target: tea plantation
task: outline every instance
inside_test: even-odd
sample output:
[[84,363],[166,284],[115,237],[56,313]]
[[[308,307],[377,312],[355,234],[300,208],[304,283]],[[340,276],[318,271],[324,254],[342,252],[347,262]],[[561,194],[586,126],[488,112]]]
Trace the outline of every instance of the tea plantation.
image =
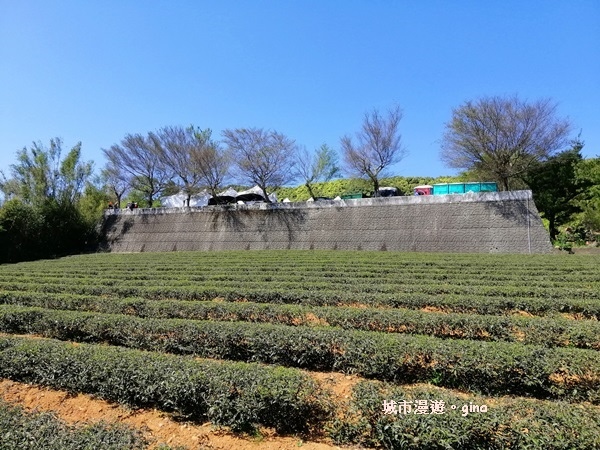
[[[134,407],[154,407],[192,421],[207,421],[249,432],[260,426],[273,427],[278,433],[317,437],[337,444],[396,449],[600,449],[600,258],[587,255],[456,255],[378,252],[306,251],[245,251],[118,254],[98,254],[0,266],[0,377],[98,397]],[[338,397],[315,378],[314,371],[351,373],[362,377],[349,399]],[[0,422],[0,435],[23,418],[11,409],[3,410],[12,418]]]

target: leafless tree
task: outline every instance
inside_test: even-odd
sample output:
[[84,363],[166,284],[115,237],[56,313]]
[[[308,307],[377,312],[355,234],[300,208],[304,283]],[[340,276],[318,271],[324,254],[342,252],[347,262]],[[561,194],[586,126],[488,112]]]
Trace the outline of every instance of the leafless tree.
[[161,165],[161,171],[175,175],[180,181],[179,186],[186,196],[186,203],[189,207],[191,196],[199,191],[202,180],[201,168],[199,167],[197,159],[193,156],[195,152],[200,151],[206,144],[210,137],[210,130],[200,130],[193,127],[184,128],[180,127],[164,127],[152,135],[155,141],[159,144],[156,148],[158,153],[158,159]]
[[140,134],[129,134],[124,137],[120,144],[116,144],[103,151],[108,161],[107,166],[118,173],[120,177],[128,180],[131,187],[144,193],[148,202],[148,207],[152,207],[153,199],[161,193],[167,183],[172,176],[163,170],[158,157],[160,142],[156,136],[151,133],[146,137]]
[[341,138],[341,144],[345,168],[348,173],[359,177],[368,177],[373,184],[375,197],[379,195],[379,179],[384,176],[386,169],[402,160],[407,152],[401,143],[401,135],[399,131],[399,124],[403,114],[399,107],[394,107],[384,116],[377,109],[365,114],[361,131],[356,134],[356,144],[348,134]]
[[211,139],[210,135],[206,136],[205,132],[196,132],[201,134],[195,137],[199,145],[193,148],[192,158],[198,169],[200,178],[201,184],[206,187],[215,199],[218,195],[217,193],[229,176],[230,169],[232,162],[231,153],[228,149],[224,149],[219,142]]
[[572,129],[568,119],[558,118],[556,114],[557,105],[547,98],[530,103],[515,97],[488,97],[473,101],[468,101],[453,111],[452,118],[446,125],[446,130],[442,140],[441,158],[450,167],[469,170],[489,174],[495,178],[505,190],[509,190],[512,180],[522,176],[534,162],[543,161],[570,142],[568,135]]
[[298,154],[296,165],[296,173],[299,179],[303,181],[309,193],[310,197],[314,198],[315,196],[313,189],[315,183],[320,182],[326,182],[339,175],[340,171],[338,164],[338,157],[335,151],[325,144],[323,144],[318,149],[313,152],[309,152],[305,147]]
[[297,148],[295,141],[278,132],[255,128],[248,129],[228,129],[223,132],[224,139],[227,146],[231,150],[240,179],[259,186],[266,201],[269,202],[267,189],[275,189],[292,180]]
[[102,179],[110,197],[115,199],[115,207],[120,209],[123,196],[129,187],[130,180],[128,178],[126,174],[120,172],[118,168],[111,166],[113,165],[109,162],[106,167],[102,171]]

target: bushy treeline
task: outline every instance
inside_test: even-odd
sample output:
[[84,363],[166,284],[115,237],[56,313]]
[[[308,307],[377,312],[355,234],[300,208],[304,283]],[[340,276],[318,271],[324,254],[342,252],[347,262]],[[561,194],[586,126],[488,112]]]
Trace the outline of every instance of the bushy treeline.
[[81,161],[81,143],[77,144],[62,158],[62,141],[57,138],[51,140],[48,148],[41,143],[34,143],[30,149],[25,148],[17,153],[17,163],[12,165],[10,179],[0,172],[0,189],[6,201],[0,208],[0,263],[54,257],[77,253],[95,248],[95,229],[108,197],[91,184],[92,163]]
[[[369,197],[373,195],[373,188],[372,184],[369,180],[360,178],[345,178],[324,182],[314,183],[312,189],[315,195],[325,197],[334,198],[338,196],[354,194],[361,194]],[[421,185],[440,183],[468,181],[469,179],[462,175],[454,177],[406,177],[398,176],[383,178],[379,181],[382,187],[396,187],[401,195],[412,195],[414,187]],[[276,192],[279,199],[287,198],[291,201],[305,201],[311,197],[310,193],[305,185],[300,185],[295,187],[285,187],[279,188]]]
[[28,204],[18,199],[11,199],[0,208],[0,263],[49,258],[79,253],[87,249],[94,249],[96,240],[95,222],[86,219],[77,205],[50,200],[38,205]]

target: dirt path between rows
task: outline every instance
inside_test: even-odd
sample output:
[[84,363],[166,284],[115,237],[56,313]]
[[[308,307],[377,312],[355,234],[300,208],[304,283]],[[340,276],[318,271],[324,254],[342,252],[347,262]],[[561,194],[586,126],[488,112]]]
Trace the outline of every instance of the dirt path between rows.
[[[259,436],[242,436],[233,434],[223,429],[217,429],[210,424],[181,423],[172,419],[169,415],[154,409],[133,410],[123,406],[98,399],[86,394],[70,395],[65,392],[7,380],[0,380],[0,396],[7,402],[20,405],[27,410],[48,411],[54,412],[59,418],[70,424],[94,423],[100,421],[125,424],[144,431],[147,438],[156,446],[162,442],[174,447],[183,446],[189,449],[226,450],[234,449],[245,450],[290,450],[294,449],[317,450],[327,450],[357,448],[336,446],[326,441],[306,441],[299,437],[278,437],[272,429],[261,429]],[[352,386],[358,381],[358,377],[334,373],[313,373],[313,376],[332,391],[341,400],[349,398]]]

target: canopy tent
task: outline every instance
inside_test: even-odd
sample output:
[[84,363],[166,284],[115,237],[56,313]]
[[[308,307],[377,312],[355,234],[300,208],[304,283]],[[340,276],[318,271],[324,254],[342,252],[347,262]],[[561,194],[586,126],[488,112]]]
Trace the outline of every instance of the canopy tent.
[[[264,195],[262,189],[257,185],[249,189],[238,193],[236,199],[238,201],[248,202],[251,201],[265,201]],[[269,200],[272,202],[277,202],[277,197],[275,193],[270,193],[272,194],[268,194]]]
[[[179,193],[169,196],[161,198],[161,205],[164,207],[182,207],[186,206],[187,195],[182,190]],[[209,199],[211,196],[205,191],[193,195],[190,199],[190,206],[196,207],[200,207],[208,205]]]
[[236,199],[238,201],[246,202],[251,201],[264,201],[264,196],[261,189],[257,186],[244,191],[238,193]]
[[[192,196],[190,200],[190,206],[196,206],[198,207],[210,205],[225,204],[230,204],[261,201],[265,200],[262,191],[257,185],[247,190],[238,193],[236,190],[231,187],[220,193],[214,198],[205,190]],[[174,195],[161,198],[161,203],[163,207],[182,207],[186,206],[187,195],[181,191]],[[277,197],[275,193],[270,193],[268,199],[272,202],[277,202]]]
[[224,191],[218,194],[217,197],[211,197],[208,202],[208,205],[229,204],[236,203],[236,198],[238,194],[236,190],[230,187]]

